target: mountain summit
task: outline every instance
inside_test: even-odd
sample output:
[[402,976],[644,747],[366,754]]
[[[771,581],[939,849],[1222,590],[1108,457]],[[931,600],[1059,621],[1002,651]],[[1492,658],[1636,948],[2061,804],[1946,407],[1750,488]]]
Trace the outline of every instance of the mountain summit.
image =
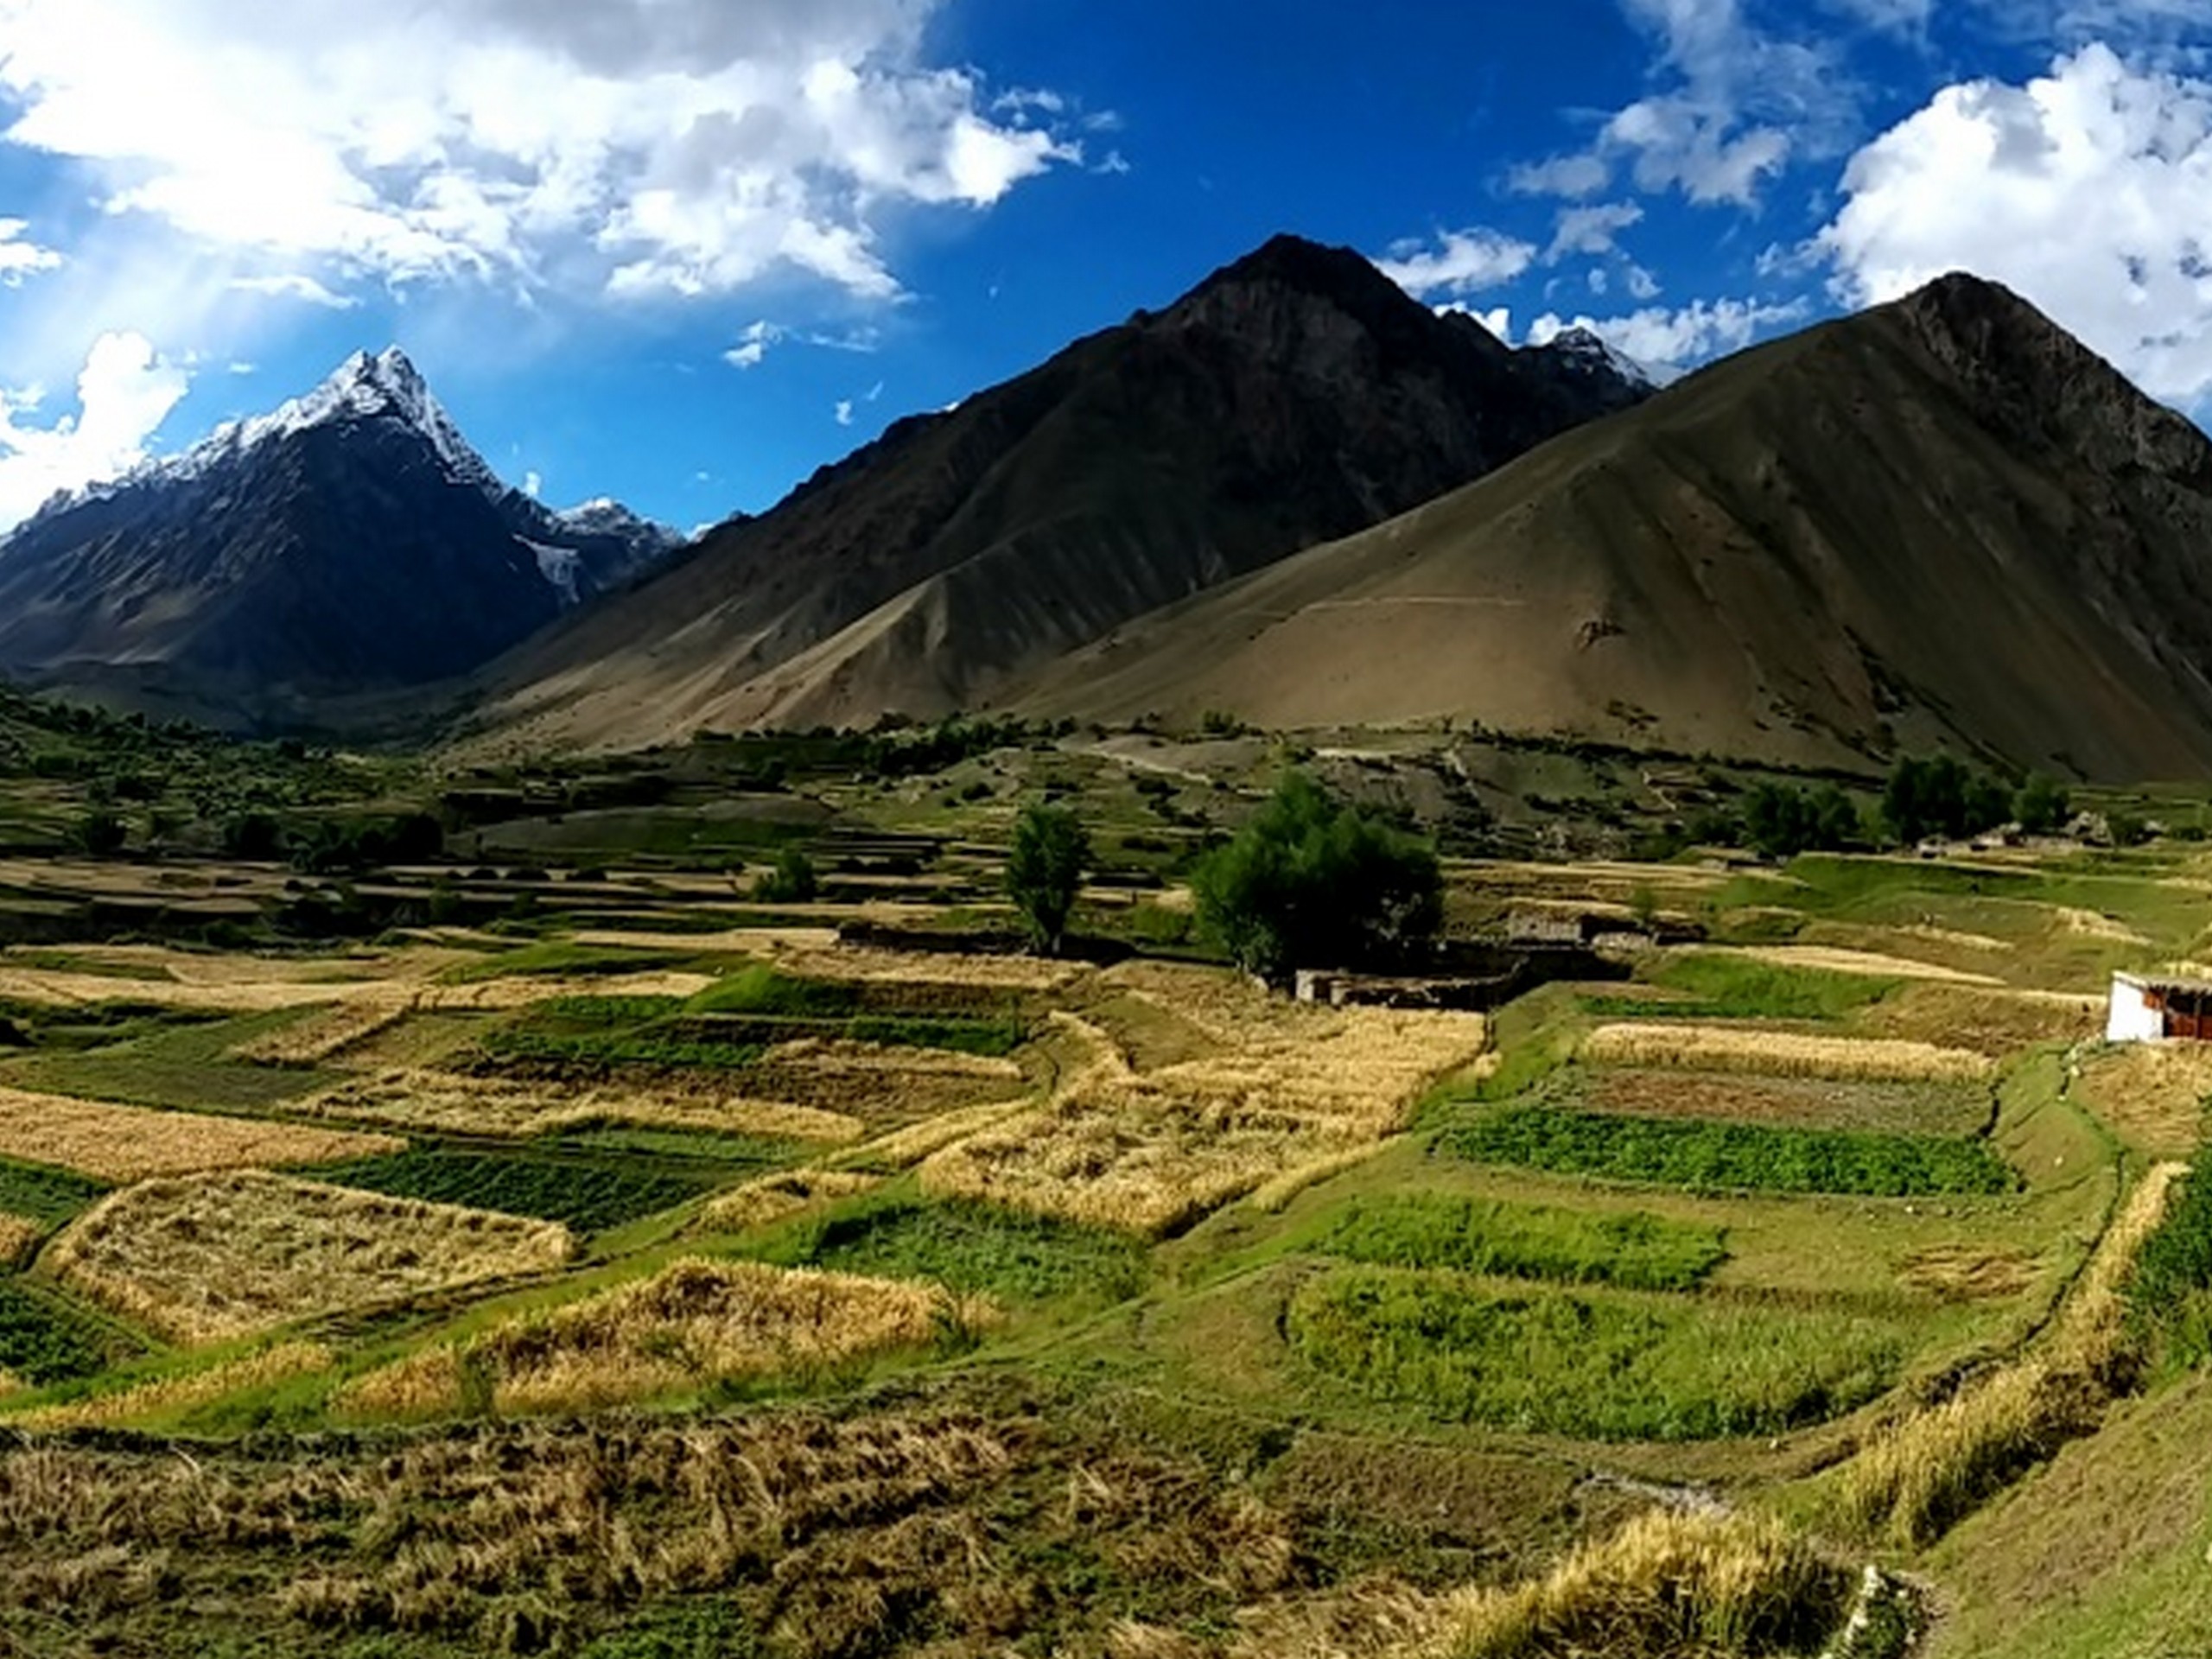
[[1031,711],[1114,720],[1151,711],[1173,720],[1215,708],[1281,728],[1471,720],[1496,728],[1797,762],[1866,764],[1904,750],[1945,747],[2100,780],[2212,773],[2212,442],[2012,292],[1956,275],[1891,305],[1808,330],[1719,363],[1613,420],[1568,434],[1487,477],[1369,531],[1315,549],[1147,617],[1050,669],[1006,700]]
[[1485,474],[1559,433],[1641,401],[1649,388],[1570,348],[1512,352],[1471,319],[1420,305],[1357,253],[1284,237],[1213,274],[1174,304],[1078,341],[1031,372],[972,397],[950,413],[910,419],[807,483],[768,514],[712,531],[692,556],[621,598],[590,608],[497,666],[491,719],[520,723],[545,741],[622,745],[752,724],[865,723],[890,710],[925,717],[981,702],[1002,686],[1139,615],[1381,520]]
[[226,424],[180,455],[144,464],[123,478],[54,499],[0,544],[0,670],[38,683],[99,690],[127,700],[245,724],[294,701],[410,685],[463,673],[554,620],[566,608],[631,578],[679,545],[681,538],[607,502],[559,514],[502,482],[472,447],[403,352],[353,355],[319,387],[265,415]]

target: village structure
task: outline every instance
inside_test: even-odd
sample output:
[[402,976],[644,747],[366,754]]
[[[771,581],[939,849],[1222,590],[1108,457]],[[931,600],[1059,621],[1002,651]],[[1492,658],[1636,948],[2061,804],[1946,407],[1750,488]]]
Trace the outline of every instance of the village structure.
[[2212,1040],[2212,982],[2171,977],[2140,976],[2122,972],[2113,975],[2106,1035],[2107,1042],[2125,1043],[2173,1039]]

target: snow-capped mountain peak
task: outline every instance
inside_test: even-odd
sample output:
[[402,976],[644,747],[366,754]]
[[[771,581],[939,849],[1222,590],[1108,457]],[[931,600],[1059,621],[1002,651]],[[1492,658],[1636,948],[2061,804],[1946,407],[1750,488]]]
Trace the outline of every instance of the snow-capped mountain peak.
[[1567,327],[1548,342],[1550,348],[1567,359],[1597,369],[1606,369],[1631,385],[1656,390],[1662,382],[1650,367],[1619,351],[1591,329],[1579,326]]
[[180,459],[183,462],[235,454],[269,441],[330,424],[383,417],[396,419],[419,431],[457,480],[478,486],[495,496],[505,487],[467,440],[405,353],[395,344],[375,354],[357,350],[315,390],[264,416],[226,425]]

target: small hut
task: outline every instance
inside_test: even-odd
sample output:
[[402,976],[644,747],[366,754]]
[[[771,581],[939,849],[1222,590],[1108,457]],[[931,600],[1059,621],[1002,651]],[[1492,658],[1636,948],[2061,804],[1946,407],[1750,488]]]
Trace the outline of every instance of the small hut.
[[2212,1040],[2212,982],[2115,973],[2113,982],[2106,1039],[2114,1043],[2152,1041],[2171,1039]]

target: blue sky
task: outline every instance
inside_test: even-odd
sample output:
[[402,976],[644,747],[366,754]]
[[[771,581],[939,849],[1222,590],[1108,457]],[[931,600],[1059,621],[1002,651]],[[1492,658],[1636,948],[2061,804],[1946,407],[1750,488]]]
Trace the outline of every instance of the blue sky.
[[1265,10],[1202,0],[451,0],[427,8],[331,0],[0,0],[0,524],[19,519],[48,493],[184,447],[219,423],[304,391],[356,346],[404,346],[494,467],[559,505],[606,493],[683,527],[761,507],[900,415],[944,406],[1143,306],[1157,306],[1280,229],[1359,247],[1428,303],[1465,305],[1517,344],[1583,321],[1643,360],[1681,368],[1964,266],[2011,283],[2164,398],[2202,416],[2212,398],[2212,0],[1552,0],[1546,5],[1279,0]]

